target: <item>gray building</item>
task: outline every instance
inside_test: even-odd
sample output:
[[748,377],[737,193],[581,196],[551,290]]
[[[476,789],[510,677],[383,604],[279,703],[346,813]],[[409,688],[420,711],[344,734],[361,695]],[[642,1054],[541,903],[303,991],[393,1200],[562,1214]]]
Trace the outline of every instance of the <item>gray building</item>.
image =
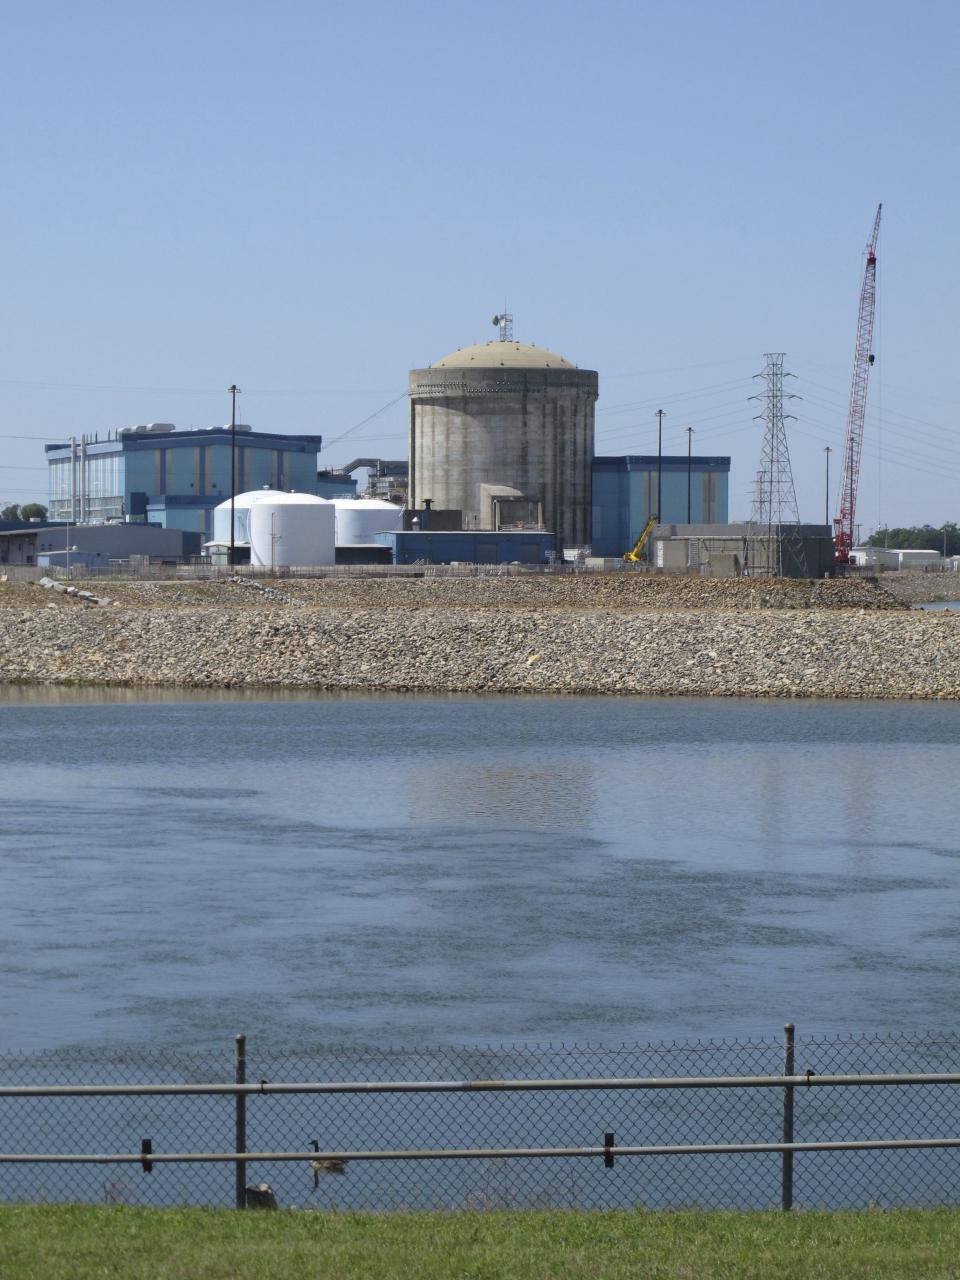
[[834,572],[835,552],[832,529],[827,525],[759,526],[748,523],[727,524],[665,524],[654,526],[650,536],[650,561],[655,568],[677,572],[699,573],[705,576],[777,576],[799,578],[819,578]]
[[542,527],[555,534],[560,546],[583,546],[591,542],[594,409],[598,394],[598,376],[545,349],[513,341],[495,341],[458,350],[427,368],[409,372],[409,507],[420,508],[429,500],[437,508],[462,510],[463,530],[495,530]]
[[179,529],[165,529],[155,525],[128,523],[93,525],[39,524],[16,530],[0,532],[0,565],[36,565],[42,567],[74,565],[103,566],[113,560],[128,559],[134,555],[173,562],[201,554],[201,534]]

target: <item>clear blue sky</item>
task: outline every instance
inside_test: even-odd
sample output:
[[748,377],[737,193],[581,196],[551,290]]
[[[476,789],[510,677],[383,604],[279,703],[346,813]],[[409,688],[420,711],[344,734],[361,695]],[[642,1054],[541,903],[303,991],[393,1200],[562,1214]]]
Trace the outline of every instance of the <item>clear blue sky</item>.
[[733,455],[732,516],[746,514],[761,442],[748,397],[765,351],[785,351],[802,399],[790,437],[802,515],[823,518],[823,445],[842,451],[864,245],[878,200],[883,200],[878,331],[858,514],[861,525],[960,519],[956,358],[960,5],[940,0],[809,3],[485,3],[481,5],[171,2],[160,4],[35,2],[4,5],[0,59],[3,271],[0,275],[0,500],[45,496],[42,440],[152,420],[206,426],[229,418],[228,384],[243,387],[242,417],[260,429],[323,432],[332,465],[361,454],[404,455],[406,418],[402,401],[336,443],[332,441],[405,390],[407,373],[458,346],[495,336],[488,318],[507,301],[519,338],[548,346],[600,374],[598,452],[647,452],[656,447],[654,410],[666,409],[665,449],[682,452],[692,424],[696,451]]

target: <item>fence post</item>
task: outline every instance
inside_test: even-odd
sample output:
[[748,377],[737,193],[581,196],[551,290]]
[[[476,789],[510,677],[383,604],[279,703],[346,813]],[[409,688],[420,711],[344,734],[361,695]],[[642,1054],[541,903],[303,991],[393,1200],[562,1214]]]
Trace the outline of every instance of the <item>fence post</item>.
[[[242,1153],[246,1151],[246,1093],[236,1092],[235,1097],[235,1152]],[[246,1048],[245,1035],[239,1033],[235,1038],[235,1083],[246,1084]],[[235,1161],[235,1207],[243,1210],[246,1206],[246,1163],[242,1161]]]
[[[782,1152],[781,1198],[781,1207],[783,1211],[790,1211],[793,1203],[793,1152]],[[783,1108],[782,1139],[783,1143],[792,1143],[794,1139],[794,1085],[785,1085],[783,1092]],[[794,1031],[794,1024],[786,1023],[784,1029],[784,1075],[791,1076],[795,1074]]]

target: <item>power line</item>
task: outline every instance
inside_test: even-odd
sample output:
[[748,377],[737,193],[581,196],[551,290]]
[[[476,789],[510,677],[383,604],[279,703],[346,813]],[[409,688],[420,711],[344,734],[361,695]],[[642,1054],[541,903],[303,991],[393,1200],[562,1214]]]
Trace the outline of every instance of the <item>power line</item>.
[[[930,437],[930,433],[912,426],[911,430],[909,453],[918,447],[925,447],[934,450],[938,453],[956,451],[951,445],[943,443],[936,436]],[[830,411],[835,407],[821,397],[813,396],[807,396],[808,402]],[[873,417],[868,414],[867,422],[874,423]],[[890,446],[905,448],[905,446]]]
[[405,391],[381,407],[364,419],[332,439],[323,443],[320,452],[324,452],[331,446],[344,439],[391,408],[402,400],[406,398],[407,392]]
[[[85,392],[110,392],[218,396],[222,395],[222,391],[211,388],[135,385],[34,382],[0,379],[0,386],[25,390]],[[250,394],[264,396],[304,396],[381,394],[388,389],[381,387],[337,388],[330,387],[316,388],[294,388],[274,389],[252,387]]]
[[696,399],[709,393],[748,385],[751,380],[747,378],[739,378],[728,382],[713,384],[668,396],[659,396],[639,401],[625,402],[621,404],[607,405],[598,410],[598,414],[624,413],[635,409],[639,410],[648,408],[652,404],[671,403],[675,404],[688,399]]
[[[905,413],[887,406],[884,411],[887,415],[891,414],[902,418],[911,423],[917,423],[941,431],[950,431],[954,429]],[[839,389],[804,378],[804,386],[813,386],[828,393],[840,403],[844,403],[844,394]]]
[[604,374],[604,379],[627,379],[637,377],[658,376],[673,373],[686,372],[697,369],[721,367],[737,364],[745,365],[749,363],[746,357],[737,358],[723,361],[709,362],[666,368],[636,371],[624,373]]

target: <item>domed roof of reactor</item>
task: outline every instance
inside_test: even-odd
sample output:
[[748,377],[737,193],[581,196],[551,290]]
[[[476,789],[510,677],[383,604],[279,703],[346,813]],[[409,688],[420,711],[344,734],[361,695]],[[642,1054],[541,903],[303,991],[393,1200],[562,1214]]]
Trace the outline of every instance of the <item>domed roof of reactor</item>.
[[433,363],[430,368],[497,368],[502,367],[532,369],[561,368],[571,369],[575,367],[571,362],[551,351],[534,345],[512,341],[492,341],[466,347],[456,351]]

